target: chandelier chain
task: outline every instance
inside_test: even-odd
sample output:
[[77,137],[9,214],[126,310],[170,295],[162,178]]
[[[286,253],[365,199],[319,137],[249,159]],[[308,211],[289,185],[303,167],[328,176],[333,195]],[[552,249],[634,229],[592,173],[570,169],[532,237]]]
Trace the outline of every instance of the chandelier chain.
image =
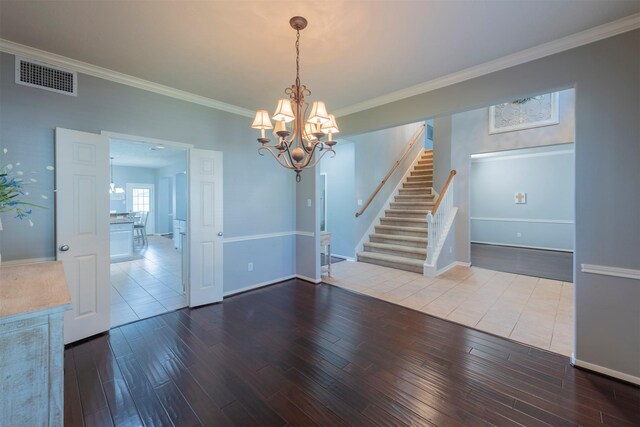
[[295,42],[296,50],[296,86],[298,87],[300,86],[299,67],[300,60],[299,59],[300,34],[300,30],[296,30],[296,44]]

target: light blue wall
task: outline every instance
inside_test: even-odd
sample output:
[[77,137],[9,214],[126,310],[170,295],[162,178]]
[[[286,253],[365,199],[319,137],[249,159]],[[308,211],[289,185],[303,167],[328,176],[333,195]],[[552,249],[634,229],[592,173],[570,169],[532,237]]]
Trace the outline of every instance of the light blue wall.
[[[156,169],[139,167],[123,166],[113,166],[113,177],[116,187],[120,187],[126,190],[126,183],[147,184],[156,185]],[[122,200],[110,200],[110,210],[114,210],[118,212],[127,212],[126,197],[123,197]],[[157,194],[155,196],[157,200]]]
[[[470,189],[471,241],[476,242],[573,251],[574,179],[575,174],[573,144],[562,145],[507,151],[496,153],[471,160]],[[526,204],[516,204],[514,197],[516,192],[526,193]]]
[[[418,129],[425,122],[420,122],[348,137],[355,145],[355,192],[356,200],[362,200],[363,204],[369,199],[390,169],[401,156]],[[364,213],[355,220],[355,234],[354,239],[356,243],[360,241],[402,178],[405,172],[423,147],[422,143],[416,143],[395,171]],[[362,206],[356,206],[355,214]]]
[[320,240],[320,230],[319,211],[320,207],[319,198],[319,191],[320,187],[319,180],[319,167],[301,171],[301,181],[295,185],[294,189],[296,196],[295,206],[296,208],[296,224],[297,230],[295,250],[296,250],[296,274],[315,283],[320,280],[320,252],[319,248]]
[[552,145],[571,143],[575,142],[575,115],[574,111],[575,95],[575,89],[560,91],[559,100],[559,124],[516,131],[493,134],[488,134],[488,107],[452,115],[451,152],[451,169],[456,169],[454,203],[459,209],[456,221],[456,228],[457,234],[456,249],[457,261],[470,262],[470,175],[471,155],[475,154]]
[[430,139],[427,131],[429,126],[433,128],[434,124],[434,119],[430,119],[425,121],[427,126],[425,129],[424,136],[424,149],[428,150],[432,150],[433,148],[433,134],[431,139]]
[[332,233],[332,254],[355,258],[355,216],[356,209],[355,184],[355,143],[340,139],[335,149],[339,151],[335,158],[325,157],[320,164],[320,172],[327,174],[327,218],[328,231]]
[[[262,234],[292,232],[296,227],[294,174],[276,165],[272,158],[258,156],[257,132],[250,128],[250,118],[216,110],[82,74],[78,74],[78,97],[67,96],[14,83],[14,56],[2,53],[0,57],[0,145],[35,170],[44,170],[44,166],[53,164],[54,142],[54,128],[61,127],[95,133],[107,131],[193,144],[196,148],[223,151],[224,181],[224,237],[254,236]],[[295,256],[294,235],[279,236],[277,246],[292,252],[285,255],[264,250],[262,242],[256,239],[238,242],[225,258],[224,292],[240,288],[247,283],[256,284],[294,274],[296,266],[290,262]],[[40,184],[51,196],[43,201],[47,209],[34,211],[32,228],[25,222],[19,222],[6,215],[2,216],[4,230],[0,235],[0,250],[3,260],[46,258],[55,257],[53,173],[42,173]],[[246,267],[245,258],[264,260],[248,279],[236,277],[235,272]],[[242,258],[235,258],[234,253],[243,253]]]

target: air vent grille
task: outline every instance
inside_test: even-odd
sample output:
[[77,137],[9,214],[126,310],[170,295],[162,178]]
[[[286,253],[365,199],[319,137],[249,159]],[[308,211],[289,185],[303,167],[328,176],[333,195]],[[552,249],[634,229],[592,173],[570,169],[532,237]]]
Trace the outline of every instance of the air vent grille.
[[46,64],[34,61],[16,57],[16,83],[48,90],[74,96],[77,94],[77,73],[69,71]]

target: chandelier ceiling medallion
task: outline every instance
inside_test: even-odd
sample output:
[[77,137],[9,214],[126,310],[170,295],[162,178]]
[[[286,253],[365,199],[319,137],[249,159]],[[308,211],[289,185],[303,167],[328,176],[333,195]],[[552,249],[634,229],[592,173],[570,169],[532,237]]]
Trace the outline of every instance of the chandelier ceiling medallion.
[[[295,84],[285,90],[285,94],[289,96],[289,99],[283,98],[278,101],[275,113],[272,117],[276,123],[273,133],[278,139],[278,143],[274,145],[267,145],[271,140],[265,137],[265,129],[274,129],[267,110],[258,110],[251,128],[261,130],[260,138],[257,139],[261,146],[258,151],[262,155],[262,151],[267,151],[284,167],[296,171],[296,181],[300,183],[300,172],[306,168],[312,168],[330,151],[335,156],[333,147],[337,142],[332,140],[332,135],[339,132],[334,115],[328,113],[323,101],[314,101],[307,119],[305,120],[308,105],[305,101],[305,96],[311,95],[310,91],[305,85],[301,85],[299,74],[299,57],[300,33],[307,25],[307,20],[300,16],[295,16],[290,19],[289,23],[296,32],[296,77]],[[314,155],[317,151],[323,153],[317,155],[314,161]],[[325,135],[328,139],[323,142]]]

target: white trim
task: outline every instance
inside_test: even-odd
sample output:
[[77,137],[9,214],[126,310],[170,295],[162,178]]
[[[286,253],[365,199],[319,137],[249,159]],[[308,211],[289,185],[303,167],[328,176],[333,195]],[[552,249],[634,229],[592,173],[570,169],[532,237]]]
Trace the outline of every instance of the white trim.
[[355,104],[335,111],[336,117],[348,115],[421,94],[522,64],[610,37],[640,28],[640,13],[635,13],[624,18],[598,26],[546,43],[475,66],[441,77]]
[[263,287],[275,284],[284,281],[292,279],[296,277],[295,275],[286,276],[268,281],[267,281],[237,289],[223,293],[223,297],[227,297],[232,296],[236,294]]
[[512,244],[496,242],[480,241],[475,240],[471,240],[470,243],[474,243],[491,245],[511,247],[535,249],[545,250],[574,253],[574,251],[570,249],[555,248],[549,247],[534,246],[521,244]]
[[48,262],[56,261],[55,257],[43,257],[41,258],[34,258],[22,259],[6,261],[2,261],[1,265],[4,266],[13,266],[29,264]]
[[198,95],[142,79],[101,67],[17,43],[4,39],[0,39],[0,51],[17,56],[22,56],[26,59],[40,61],[52,66],[61,67],[84,74],[148,91],[204,106],[247,117],[253,117],[255,113],[247,109],[210,98]]
[[436,191],[434,187],[431,187],[431,192],[434,196],[434,200],[438,201],[437,200],[439,199],[440,193]]
[[635,384],[640,385],[640,377],[628,374],[594,364],[576,359],[572,354],[571,360],[571,364],[575,366],[583,368],[596,372],[631,383]]
[[346,261],[348,261],[355,262],[356,261],[355,257],[350,257],[338,254],[332,253],[332,257],[342,258]]
[[228,238],[224,238],[223,243],[232,243],[253,240],[275,238],[279,237],[292,236],[297,235],[298,232],[294,231],[288,231],[286,232],[270,233],[250,235],[241,236]]
[[[381,208],[365,233],[358,243],[355,249],[355,253],[362,252],[364,249],[364,243],[369,239],[370,235],[374,233],[376,225],[379,225],[380,221],[386,210],[390,209],[390,205],[395,198],[395,196],[399,194],[399,189],[400,189],[414,167],[420,159],[425,148],[421,148],[418,152],[415,158],[409,166],[395,188],[390,194],[385,204]],[[432,151],[431,149],[426,151]]]
[[270,233],[249,235],[226,238],[222,241],[225,243],[232,243],[244,241],[273,238],[279,237],[292,236],[296,236],[315,237],[315,233],[311,232],[301,231],[288,231],[284,232]]
[[436,277],[440,275],[457,266],[467,267],[471,267],[471,263],[458,261],[455,261],[435,272],[435,276],[432,277]]
[[616,267],[598,265],[586,264],[581,264],[581,272],[586,273],[603,275],[623,278],[627,278],[631,279],[640,280],[640,270],[636,269],[631,269]]
[[320,229],[321,232],[327,232],[328,228],[328,210],[327,205],[328,197],[327,176],[327,172],[322,172],[319,174],[322,180],[323,175],[324,177],[324,215],[325,225],[324,223],[325,228],[324,230]]
[[[496,153],[480,153],[471,155],[471,163],[480,163],[498,161],[527,158],[542,157],[560,155],[570,154],[574,154],[574,149],[568,149],[566,150],[551,151],[539,153],[520,154],[508,155],[499,155],[500,152]],[[566,142],[565,144],[570,144],[573,142]],[[543,146],[539,146],[538,148]]]
[[154,145],[160,145],[169,146],[174,148],[178,148],[187,150],[194,147],[194,145],[190,144],[160,139],[140,136],[113,132],[103,130],[99,133],[110,138],[117,139],[128,140]]
[[572,220],[550,219],[543,219],[521,218],[509,218],[487,217],[470,217],[470,220],[483,221],[509,222],[539,223],[565,224],[572,224],[575,222]]
[[317,284],[321,283],[323,281],[320,279],[313,279],[304,275],[296,274],[295,277],[312,283]]
[[[425,258],[423,266],[423,276],[434,277],[446,270],[444,269],[436,270],[437,266],[437,262],[440,254],[443,248],[447,238],[455,221],[456,216],[458,211],[458,207],[453,207],[450,213],[439,240],[436,245],[430,265]],[[445,267],[446,269],[451,268],[449,263],[449,266]]]

